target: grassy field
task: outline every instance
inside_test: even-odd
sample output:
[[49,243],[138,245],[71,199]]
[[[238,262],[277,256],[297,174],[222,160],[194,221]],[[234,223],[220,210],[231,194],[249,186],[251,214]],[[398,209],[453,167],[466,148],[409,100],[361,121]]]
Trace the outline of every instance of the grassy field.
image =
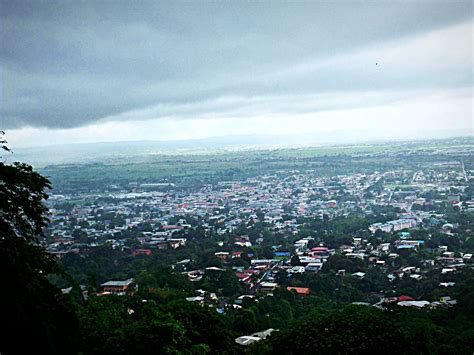
[[257,175],[272,174],[287,170],[312,171],[317,175],[328,176],[359,172],[383,171],[403,168],[415,170],[428,167],[435,167],[436,163],[465,161],[466,169],[473,169],[474,143],[470,140],[455,141],[440,141],[391,143],[380,145],[339,146],[289,149],[275,149],[231,152],[223,150],[205,154],[161,155],[152,154],[125,158],[121,157],[95,163],[51,165],[40,169],[42,173],[50,177],[57,190],[88,190],[92,188],[102,189],[111,184],[123,185],[133,181],[138,183],[168,181],[187,187],[198,184],[229,180],[237,180]]

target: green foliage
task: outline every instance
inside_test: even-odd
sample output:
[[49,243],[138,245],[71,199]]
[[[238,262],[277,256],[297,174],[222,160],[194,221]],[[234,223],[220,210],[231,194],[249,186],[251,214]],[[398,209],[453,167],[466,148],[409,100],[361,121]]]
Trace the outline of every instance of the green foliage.
[[165,311],[170,312],[177,321],[181,323],[186,331],[186,335],[192,345],[203,345],[213,353],[233,353],[236,349],[236,345],[234,341],[234,336],[225,322],[225,318],[220,315],[212,308],[204,307],[188,302],[182,301],[172,302],[165,307]]
[[47,220],[45,216],[47,209],[41,202],[48,197],[45,190],[50,187],[49,180],[34,171],[31,166],[17,162],[10,166],[0,161],[0,175],[1,179],[0,190],[0,229],[0,235],[7,236],[14,236],[31,241],[36,241],[38,237],[42,233],[42,229],[46,226]]
[[[48,281],[47,274],[60,272],[54,259],[37,244],[38,238],[47,222],[45,215],[46,209],[41,202],[47,197],[46,189],[50,187],[48,180],[34,171],[30,165],[16,163],[10,165],[0,162],[0,271],[0,283],[4,286],[0,295],[0,303],[2,307],[1,326],[2,340],[0,344],[0,352],[25,352],[33,343],[39,352],[50,353],[61,353],[74,351],[77,345],[78,325],[73,309],[57,288]],[[23,336],[28,334],[28,341],[17,341],[19,334]],[[0,145],[5,150],[4,141],[0,136]]]
[[327,273],[335,273],[339,270],[345,270],[350,273],[361,271],[364,271],[366,268],[364,261],[358,258],[350,258],[343,255],[336,254],[329,257],[322,270],[322,272]]
[[135,302],[131,298],[113,297],[96,297],[92,299],[85,305],[80,307],[79,316],[81,322],[84,339],[81,351],[88,353],[108,353],[112,352],[121,354],[174,353],[233,353],[236,346],[233,340],[233,336],[226,327],[221,317],[213,310],[183,301],[169,303],[163,307],[150,300],[146,302]]
[[[242,224],[231,234],[218,236],[199,227],[188,231],[186,246],[172,251],[154,251],[152,256],[132,256],[128,247],[137,246],[140,234],[154,229],[148,221],[117,234],[114,238],[126,239],[124,248],[113,249],[107,245],[81,250],[81,255],[68,253],[60,263],[67,273],[62,272],[54,259],[39,246],[38,241],[47,220],[42,202],[46,197],[50,182],[27,165],[0,163],[0,271],[0,282],[7,287],[0,294],[2,307],[2,338],[0,352],[26,352],[27,345],[34,344],[37,352],[52,353],[212,353],[236,353],[244,350],[234,342],[234,337],[270,328],[280,329],[268,339],[249,348],[250,353],[362,353],[385,352],[418,353],[471,353],[474,346],[474,301],[473,270],[468,267],[445,276],[436,271],[424,272],[421,282],[405,277],[389,283],[380,268],[336,253],[329,258],[321,272],[290,276],[282,270],[275,277],[280,286],[271,296],[243,299],[239,310],[232,307],[235,297],[247,291],[230,267],[250,265],[248,253],[253,252],[256,257],[274,258],[274,249],[292,251],[294,240],[308,236],[314,237],[310,247],[323,243],[331,249],[351,243],[354,235],[366,239],[375,246],[382,241],[393,241],[398,237],[391,233],[370,234],[366,228],[372,223],[393,218],[399,211],[390,207],[374,207],[374,216],[364,216],[359,212],[347,216],[315,218],[298,217],[296,222],[302,226],[297,236],[286,230],[274,233],[265,222],[263,211],[257,211],[257,223]],[[133,178],[140,183],[169,176],[184,189],[195,189],[205,183],[246,177],[260,173],[276,173],[282,169],[310,170],[322,176],[343,173],[414,167],[440,158],[416,152],[407,159],[391,159],[386,156],[369,155],[375,148],[356,148],[358,155],[341,154],[330,151],[293,150],[246,154],[237,153],[224,156],[162,158],[123,164],[115,163],[49,167],[45,171],[51,172],[60,189],[77,191],[99,188],[112,182],[125,185]],[[425,240],[427,249],[445,245],[456,253],[474,246],[471,215],[445,204],[441,208],[460,231],[472,230],[452,237],[434,230],[413,231],[414,238]],[[455,308],[439,310],[412,310],[395,306],[386,311],[364,306],[342,306],[350,302],[375,299],[374,293],[392,294],[393,289],[417,298],[433,300],[448,294],[459,301]],[[135,296],[92,296],[104,280],[134,277],[140,288]],[[223,250],[216,242],[232,245],[235,237],[245,234],[257,245],[244,251],[241,258],[221,261],[213,253]],[[407,265],[421,266],[423,259],[433,257],[427,250],[399,252],[399,258],[390,262],[390,271]],[[221,297],[210,307],[183,301],[199,287]],[[127,216],[102,211],[98,230],[123,225]],[[201,282],[190,283],[181,271],[218,267],[225,270],[206,270]],[[67,298],[47,280],[74,285]],[[304,297],[287,291],[286,286],[310,287],[311,295]],[[78,229],[72,232],[76,242],[88,242],[88,234]],[[171,224],[182,218],[195,228],[201,221],[188,216],[175,216]],[[383,182],[379,181],[367,190],[367,197],[383,190]],[[90,287],[90,298],[84,301],[77,281]],[[439,282],[454,281],[457,287],[448,290],[440,289]],[[89,227],[89,221],[71,221],[71,227]],[[294,206],[287,204],[285,220],[292,220]],[[366,272],[365,278],[358,280],[349,274],[358,271]],[[193,260],[188,264],[169,267],[182,259]],[[58,207],[71,211],[75,204],[64,204]],[[471,181],[464,195],[473,195]],[[293,266],[301,264],[297,256],[290,261]],[[222,221],[209,221],[210,225],[224,226]],[[340,268],[346,270],[346,276],[335,275]],[[4,140],[0,137],[0,148],[7,151]],[[28,341],[16,342],[19,334]],[[344,195],[339,200],[350,200],[352,196]],[[225,314],[215,312],[218,306]],[[94,201],[81,201],[86,206]]]
[[220,295],[227,296],[234,296],[238,294],[243,289],[235,273],[231,270],[220,271],[218,270],[206,270],[206,271],[201,282],[201,287],[205,290],[207,290],[211,292],[215,292]]
[[344,352],[359,353],[382,352],[388,349],[394,352],[401,351],[404,347],[402,334],[391,317],[378,310],[363,306],[351,306],[338,311],[328,312],[318,312],[303,321],[278,332],[271,336],[268,341],[271,351],[288,354],[307,354],[314,353],[316,347],[327,353],[337,353]]

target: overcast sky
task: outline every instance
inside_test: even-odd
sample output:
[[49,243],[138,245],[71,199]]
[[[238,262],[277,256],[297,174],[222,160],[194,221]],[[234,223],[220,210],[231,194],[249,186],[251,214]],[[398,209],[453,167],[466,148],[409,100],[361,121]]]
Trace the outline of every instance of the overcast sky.
[[40,1],[0,0],[0,128],[6,131],[11,146],[30,146],[56,143],[154,139],[159,140],[202,138],[214,136],[252,134],[292,134],[353,129],[382,137],[425,137],[440,131],[473,134],[473,1],[438,1],[237,1],[193,2],[161,1]]

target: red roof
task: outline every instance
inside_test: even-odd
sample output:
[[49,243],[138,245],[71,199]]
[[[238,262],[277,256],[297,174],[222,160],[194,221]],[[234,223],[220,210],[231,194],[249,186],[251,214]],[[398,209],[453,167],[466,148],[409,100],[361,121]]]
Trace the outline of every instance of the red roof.
[[236,276],[240,279],[246,279],[250,277],[250,275],[245,273],[236,273]]
[[414,301],[415,299],[411,297],[403,295],[396,298],[398,299],[396,300],[401,301]]
[[260,272],[259,270],[252,269],[251,269],[244,270],[244,273],[249,274],[253,274],[257,275],[261,273]]
[[287,290],[290,291],[294,290],[300,295],[309,295],[311,291],[309,288],[297,287],[287,287]]
[[328,250],[328,248],[326,247],[315,247],[311,249],[311,251],[316,252],[327,252]]
[[152,254],[152,250],[148,249],[136,249],[132,251],[132,255],[134,256],[139,255],[150,255]]

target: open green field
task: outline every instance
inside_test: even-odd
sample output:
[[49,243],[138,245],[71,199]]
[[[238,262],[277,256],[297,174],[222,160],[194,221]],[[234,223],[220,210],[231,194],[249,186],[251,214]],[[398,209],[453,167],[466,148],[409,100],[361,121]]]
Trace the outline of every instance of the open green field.
[[185,188],[218,181],[237,180],[259,175],[272,174],[288,170],[311,171],[320,176],[329,176],[353,173],[363,173],[396,169],[408,169],[415,170],[425,167],[436,167],[436,163],[457,162],[463,160],[467,169],[473,169],[474,143],[469,139],[458,140],[390,143],[377,145],[337,146],[283,149],[227,151],[223,150],[201,154],[152,154],[128,157],[121,157],[93,163],[50,165],[39,170],[50,177],[56,189],[60,191],[66,190],[77,191],[94,189],[101,190],[112,184],[123,186],[131,182],[145,183],[165,181],[174,183]]

